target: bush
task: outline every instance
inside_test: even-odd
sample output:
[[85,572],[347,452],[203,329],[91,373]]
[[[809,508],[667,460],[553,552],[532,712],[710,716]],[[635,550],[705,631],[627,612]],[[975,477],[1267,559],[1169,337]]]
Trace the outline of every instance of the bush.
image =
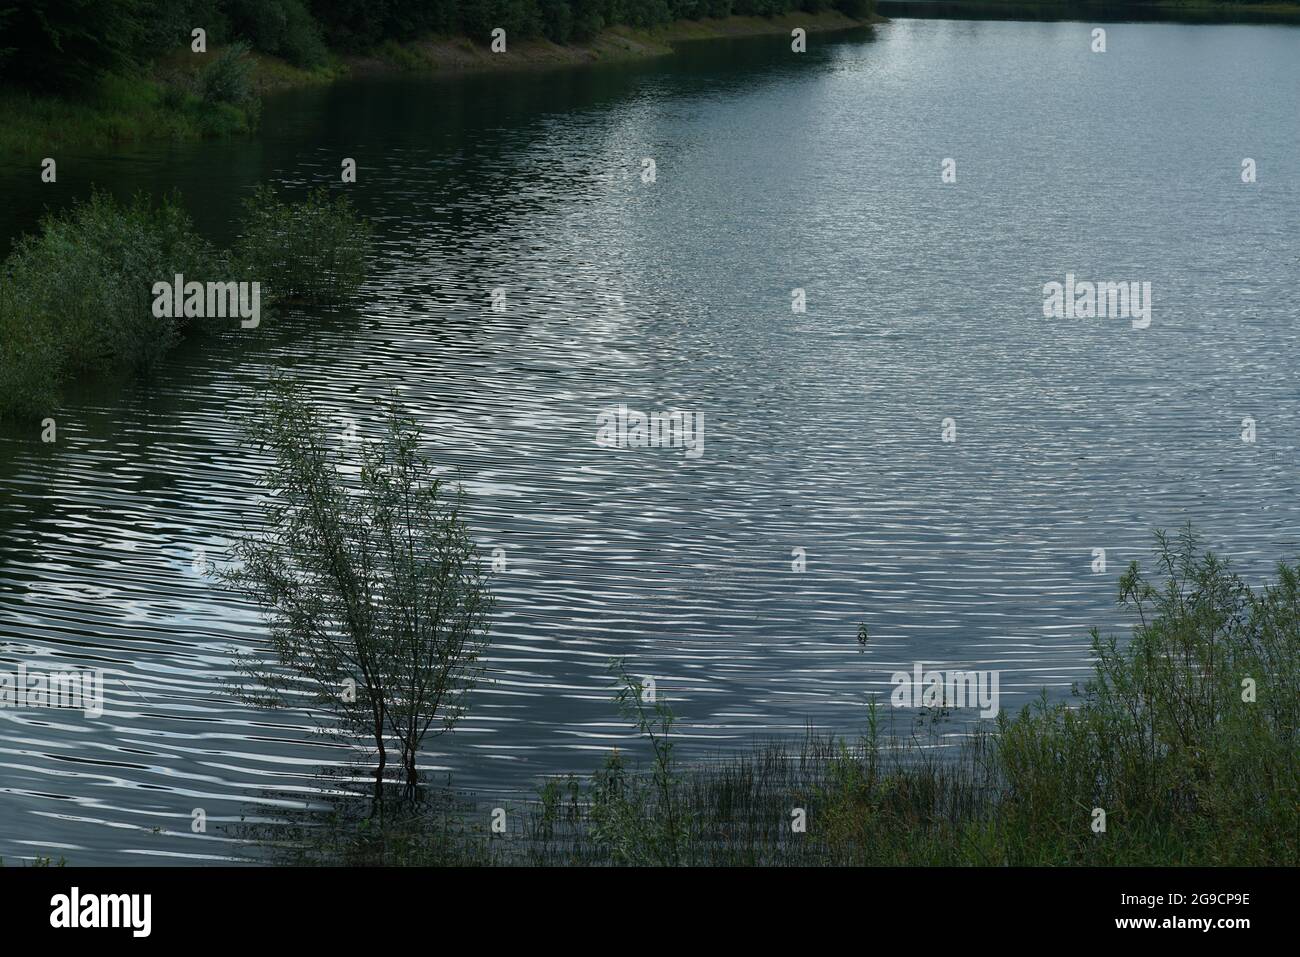
[[222,50],[213,61],[199,74],[198,91],[202,99],[209,103],[242,106],[251,103],[254,98],[251,80],[252,62],[248,56],[249,48],[248,43],[238,42],[230,45]]
[[213,249],[194,232],[190,219],[173,197],[155,206],[141,196],[123,205],[104,193],[94,193],[89,200],[64,213],[45,217],[39,234],[22,238],[3,265],[3,295],[0,299],[0,326],[4,333],[0,364],[0,379],[7,384],[0,397],[11,412],[36,412],[49,409],[57,383],[71,373],[111,367],[148,371],[182,334],[185,320],[153,316],[151,285],[181,272],[194,277],[211,271],[218,259]]
[[196,28],[204,28],[209,46],[226,42],[230,35],[230,25],[221,7],[221,0],[143,0],[140,10],[141,26],[136,45],[142,60],[149,60],[169,51],[179,48],[189,49],[192,39],[192,31]]
[[270,187],[262,186],[244,203],[245,217],[243,229],[236,246],[236,257],[246,277],[263,282],[264,295],[281,302],[336,304],[351,296],[363,282],[372,232],[368,224],[358,219],[349,200],[341,196],[332,201],[324,187],[311,192],[303,203],[287,204],[281,201]]
[[15,292],[8,282],[0,283],[0,419],[9,416],[38,417],[52,411],[57,400],[58,387],[65,377],[63,355],[58,343],[51,334],[52,330],[45,324],[32,322],[29,314],[16,299]]
[[[1120,602],[1139,618],[1128,648],[1093,633],[1096,675],[1084,690],[1080,708],[1041,704],[1001,723],[999,755],[1008,790],[1004,824],[1038,848],[1035,856],[1044,864],[1056,853],[1078,860],[1124,860],[1134,848],[1169,846],[1170,863],[1265,863],[1271,854],[1296,862],[1300,795],[1300,566],[1279,565],[1277,582],[1254,592],[1221,559],[1204,551],[1189,528],[1174,541],[1159,535],[1157,561],[1164,582],[1151,582],[1134,563],[1120,581]],[[1104,841],[1080,826],[1080,807],[1105,809],[1109,822]]]
[[53,410],[59,383],[75,373],[117,369],[147,373],[187,333],[211,324],[208,320],[153,316],[153,285],[182,273],[188,281],[261,281],[267,285],[261,298],[336,303],[356,290],[363,279],[371,230],[354,216],[346,199],[330,202],[322,191],[300,204],[283,204],[269,188],[262,188],[248,201],[248,219],[237,259],[213,247],[196,233],[177,196],[155,205],[142,196],[123,204],[100,192],[63,213],[45,217],[37,234],[21,238],[0,268],[0,415],[35,415]]

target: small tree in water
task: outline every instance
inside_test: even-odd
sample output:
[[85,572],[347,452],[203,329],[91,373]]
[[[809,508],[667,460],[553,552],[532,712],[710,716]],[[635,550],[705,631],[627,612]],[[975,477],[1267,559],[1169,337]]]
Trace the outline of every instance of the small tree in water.
[[376,752],[375,795],[381,799],[390,741],[399,752],[408,794],[417,787],[417,756],[426,735],[451,729],[463,712],[487,639],[492,599],[462,515],[463,490],[448,496],[419,451],[420,436],[415,423],[390,406],[384,435],[373,442],[360,441],[357,461],[329,440],[323,420],[290,385],[279,383],[269,393],[264,413],[251,429],[252,439],[274,458],[262,482],[269,492],[262,505],[262,530],[242,538],[235,548],[242,565],[224,574],[227,582],[259,604],[270,625],[270,654],[243,655],[244,698],[269,707],[311,706],[334,717],[328,729],[352,739],[372,740]]

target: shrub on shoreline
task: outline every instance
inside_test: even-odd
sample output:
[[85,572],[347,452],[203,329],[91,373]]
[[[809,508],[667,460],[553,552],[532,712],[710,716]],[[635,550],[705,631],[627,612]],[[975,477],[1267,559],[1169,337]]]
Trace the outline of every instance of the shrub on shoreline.
[[[1051,857],[1122,859],[1141,852],[1143,843],[1166,843],[1172,863],[1269,863],[1258,856],[1264,848],[1295,863],[1300,842],[1300,565],[1279,564],[1276,580],[1259,590],[1250,589],[1219,557],[1201,550],[1189,529],[1174,541],[1158,535],[1157,566],[1164,580],[1153,582],[1133,563],[1120,581],[1120,603],[1139,618],[1126,649],[1093,631],[1096,671],[1077,708],[1042,703],[1000,723],[998,764],[1005,780],[1004,820],[1048,864]],[[1056,824],[1081,804],[1105,810],[1109,823],[1105,838]]]
[[215,58],[198,74],[197,87],[201,99],[209,103],[247,106],[256,101],[251,79],[253,64],[249,56],[249,46],[243,43],[234,43],[215,54]]

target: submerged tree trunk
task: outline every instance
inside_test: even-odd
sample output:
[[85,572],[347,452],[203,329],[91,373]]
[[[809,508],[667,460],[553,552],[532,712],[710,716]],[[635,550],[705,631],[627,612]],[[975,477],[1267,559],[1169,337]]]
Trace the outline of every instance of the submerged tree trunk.
[[418,752],[418,743],[417,734],[413,722],[403,742],[403,762],[406,774],[406,795],[409,799],[414,797],[418,788],[417,756]]
[[382,806],[384,773],[386,768],[387,759],[382,720],[376,717],[376,724],[374,732],[378,756],[378,761],[375,773],[375,786],[374,803],[378,806]]

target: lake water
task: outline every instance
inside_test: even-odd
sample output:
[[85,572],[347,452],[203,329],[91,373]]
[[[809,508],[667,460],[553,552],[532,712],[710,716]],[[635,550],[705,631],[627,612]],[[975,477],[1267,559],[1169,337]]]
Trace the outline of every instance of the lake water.
[[[1108,52],[1089,52],[1091,24],[899,20],[874,31],[813,38],[800,58],[782,37],[701,45],[653,63],[507,77],[366,80],[274,97],[256,139],[59,156],[59,185],[40,188],[33,163],[0,167],[10,235],[98,184],[121,194],[179,188],[205,232],[228,241],[240,200],[257,184],[337,183],[341,157],[360,165],[350,196],[377,225],[378,259],[360,300],[347,311],[264,319],[260,329],[186,344],[153,385],[83,384],[69,391],[54,446],[12,423],[0,430],[0,665],[103,667],[108,701],[101,719],[54,711],[0,711],[0,857],[65,856],[71,864],[202,863],[241,855],[222,824],[309,800],[340,750],[308,735],[305,715],[260,713],[230,698],[231,650],[266,638],[255,612],[214,583],[195,556],[225,562],[229,536],[251,519],[260,464],[239,437],[272,370],[286,366],[340,425],[373,431],[380,403],[393,389],[426,430],[431,454],[471,495],[475,538],[504,553],[487,680],[456,734],[432,741],[425,764],[489,798],[527,792],[544,773],[593,771],[612,745],[637,748],[612,704],[605,662],[614,655],[655,680],[682,720],[684,758],[711,755],[814,724],[849,734],[863,728],[865,703],[913,664],[999,670],[1004,710],[1087,678],[1089,628],[1123,630],[1114,581],[1127,561],[1148,556],[1152,529],[1192,521],[1255,582],[1300,549],[1300,382],[1297,378],[1300,176],[1300,30],[1284,27],[1108,23]],[[1152,283],[1150,328],[1115,319],[1042,319],[1044,283],[1078,278]],[[704,414],[704,454],[598,446],[596,414],[622,403],[641,412],[682,409]],[[208,813],[207,834],[190,833],[196,807]],[[1241,182],[1244,157],[1257,161],[1258,182]],[[806,290],[807,313],[791,312],[793,288]],[[941,183],[943,159],[956,160],[957,183]],[[642,158],[656,159],[656,182],[641,181]],[[1107,573],[1092,572],[1095,548],[1106,549]],[[1257,441],[1241,440],[1245,417],[1256,420]],[[942,442],[943,419],[955,420],[957,441]]]

